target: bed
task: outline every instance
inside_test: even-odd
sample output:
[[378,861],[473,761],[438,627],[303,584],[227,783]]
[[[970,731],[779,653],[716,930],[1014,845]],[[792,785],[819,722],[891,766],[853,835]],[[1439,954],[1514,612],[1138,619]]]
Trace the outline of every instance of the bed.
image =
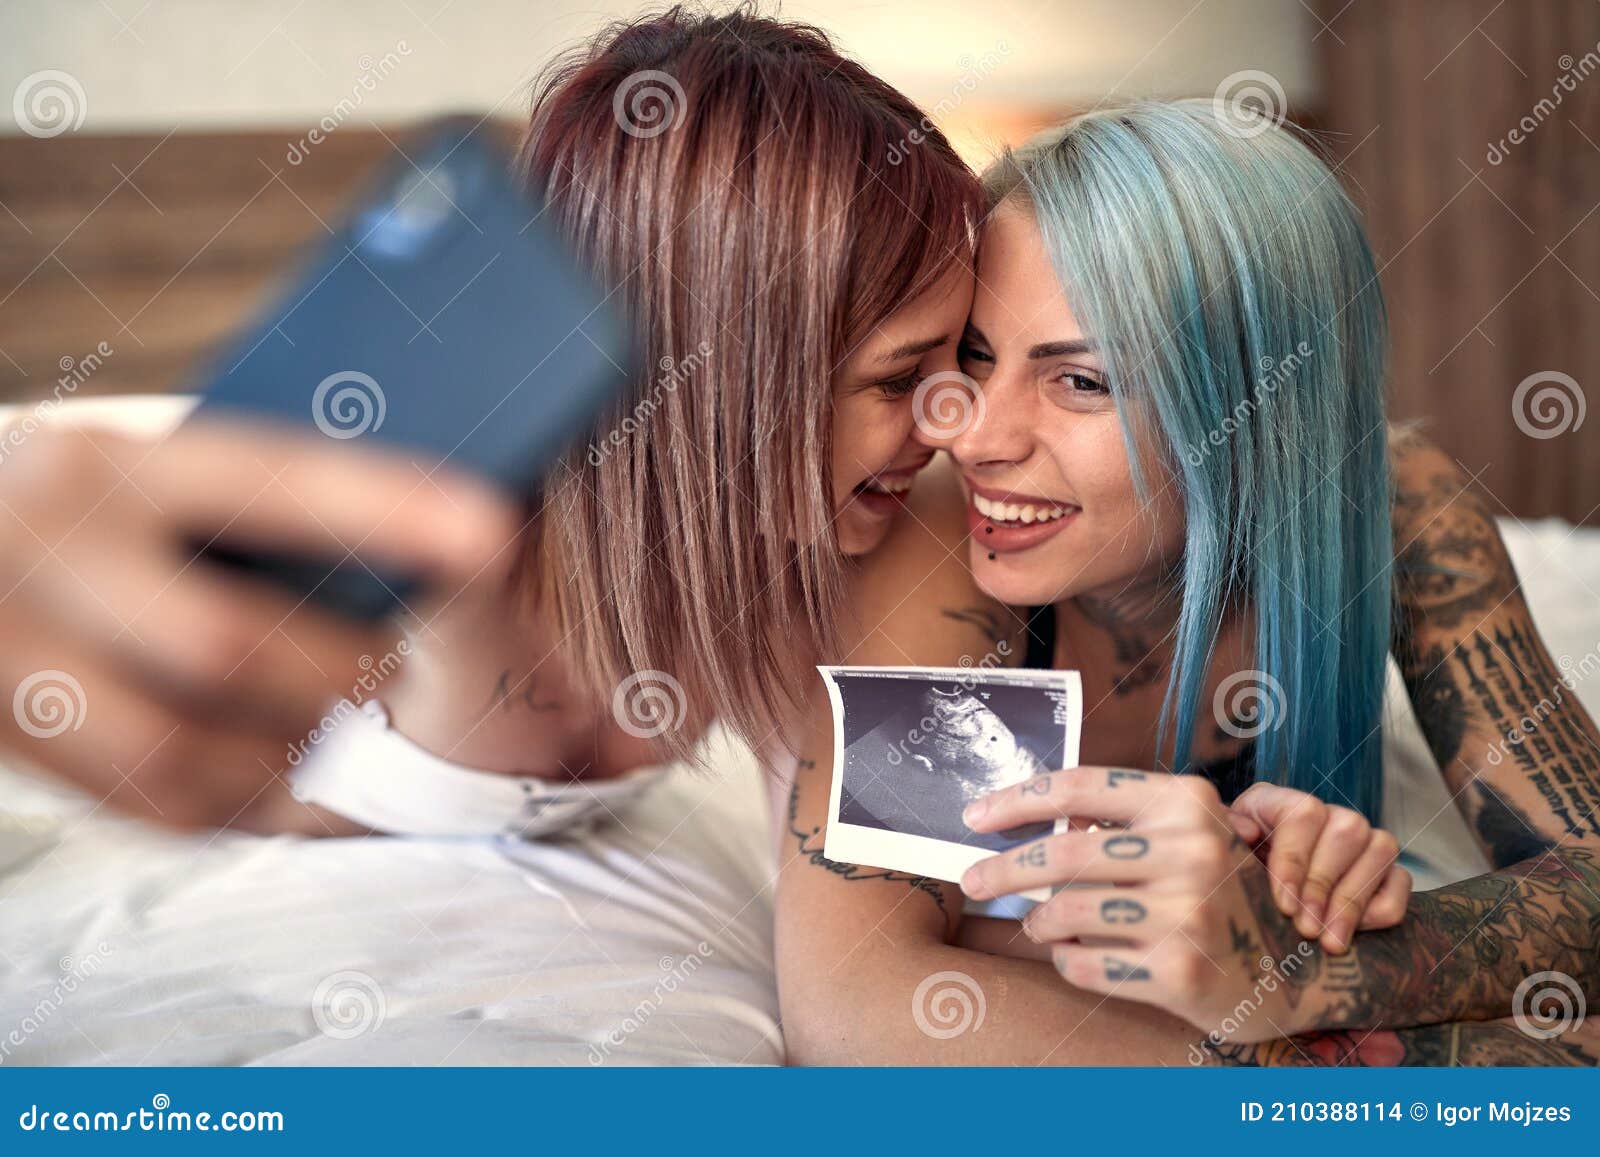
[[[26,768],[0,766],[0,1063],[155,1065],[779,1064],[784,1060],[772,960],[772,883],[777,864],[767,777],[774,771],[721,736],[711,737],[706,772],[676,766],[619,822],[559,841],[257,837],[235,833],[172,834],[133,822]],[[1424,888],[1475,873],[1484,867],[1450,803],[1391,670],[1386,814]],[[1579,667],[1600,643],[1600,530],[1507,522],[1503,527],[1551,650]],[[184,411],[182,398],[73,404],[72,418],[157,433]],[[1600,678],[1574,688],[1591,710],[1600,714]]]

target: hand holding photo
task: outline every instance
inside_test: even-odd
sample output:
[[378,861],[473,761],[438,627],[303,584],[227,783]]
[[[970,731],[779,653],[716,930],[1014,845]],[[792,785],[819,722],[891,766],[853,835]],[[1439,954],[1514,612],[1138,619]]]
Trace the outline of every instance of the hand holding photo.
[[1080,679],[1076,671],[951,668],[821,667],[832,703],[835,736],[834,767],[825,854],[831,860],[905,872],[955,882],[975,862],[1045,834],[1050,825],[1038,824],[1000,833],[981,834],[966,828],[961,815],[972,800],[1040,773],[1077,765],[1082,708]]

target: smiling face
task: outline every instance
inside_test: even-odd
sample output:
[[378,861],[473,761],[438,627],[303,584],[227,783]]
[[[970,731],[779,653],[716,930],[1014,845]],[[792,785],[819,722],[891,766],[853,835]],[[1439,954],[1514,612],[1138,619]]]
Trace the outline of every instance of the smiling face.
[[974,280],[968,267],[955,264],[936,284],[882,322],[842,362],[833,378],[833,493],[837,539],[845,554],[866,554],[882,542],[916,475],[935,453],[914,423],[914,390],[927,375],[957,369],[956,348],[972,302]]
[[1184,520],[1181,497],[1172,474],[1146,469],[1147,502],[1136,495],[1121,424],[1094,341],[1074,319],[1030,211],[1007,203],[990,216],[980,245],[978,282],[969,323],[960,348],[961,369],[982,387],[983,417],[945,444],[960,467],[968,494],[971,566],[979,584],[992,596],[1010,605],[1037,605],[1085,594],[1120,595],[1127,588],[1167,572],[1183,550]]

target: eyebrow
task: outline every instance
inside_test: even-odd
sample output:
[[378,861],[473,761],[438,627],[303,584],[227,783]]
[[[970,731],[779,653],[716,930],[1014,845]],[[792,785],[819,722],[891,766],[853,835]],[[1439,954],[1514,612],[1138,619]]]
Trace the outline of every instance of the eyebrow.
[[[1095,343],[1085,338],[1035,344],[1028,349],[1027,356],[1030,360],[1096,353]],[[991,345],[981,330],[969,322],[966,327],[966,334],[986,346]]]
[[1086,354],[1095,352],[1095,343],[1084,339],[1060,341],[1037,344],[1029,348],[1027,355],[1029,359],[1039,359]]
[[950,343],[951,339],[948,335],[939,335],[901,344],[879,358],[880,363],[893,363],[916,356],[920,356]]

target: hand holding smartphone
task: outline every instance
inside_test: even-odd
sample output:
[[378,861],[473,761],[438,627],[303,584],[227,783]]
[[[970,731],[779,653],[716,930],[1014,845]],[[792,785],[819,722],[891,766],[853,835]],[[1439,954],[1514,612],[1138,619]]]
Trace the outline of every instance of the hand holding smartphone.
[[[581,269],[519,189],[479,121],[451,120],[430,133],[410,158],[398,161],[275,302],[220,360],[192,419],[260,420],[304,430],[324,439],[378,444],[413,458],[420,487],[439,464],[483,478],[516,499],[530,495],[547,465],[591,424],[629,379],[630,350],[625,322],[602,289]],[[225,532],[203,544],[207,558],[264,575],[349,618],[368,621],[392,613],[414,597],[419,577],[371,565],[354,541],[324,556],[264,551]]]

